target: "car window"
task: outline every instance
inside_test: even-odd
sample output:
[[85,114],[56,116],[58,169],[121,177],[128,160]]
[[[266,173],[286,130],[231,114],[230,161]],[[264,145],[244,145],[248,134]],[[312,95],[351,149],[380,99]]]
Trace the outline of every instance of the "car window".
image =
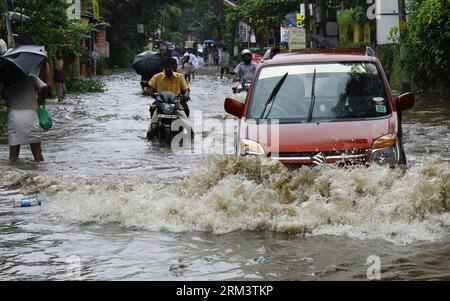
[[[270,66],[262,68],[256,81],[251,99],[248,118],[259,119],[265,109],[264,119],[297,120],[306,120],[311,106],[313,80],[315,71],[315,104],[313,108],[313,120],[333,120],[371,118],[386,116],[391,113],[386,89],[376,66],[371,63],[346,63],[302,64],[296,65]],[[265,108],[266,103],[276,85],[287,72],[288,74],[282,86],[274,100]]]

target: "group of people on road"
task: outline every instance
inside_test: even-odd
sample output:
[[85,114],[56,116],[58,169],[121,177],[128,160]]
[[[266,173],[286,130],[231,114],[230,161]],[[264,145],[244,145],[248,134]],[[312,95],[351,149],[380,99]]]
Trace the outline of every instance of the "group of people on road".
[[203,55],[203,59],[206,67],[207,66],[215,66],[219,65],[219,62],[223,49],[221,46],[212,44],[207,44],[204,48]]
[[[10,148],[10,161],[16,161],[19,157],[21,145],[30,145],[35,161],[44,161],[41,145],[41,137],[42,131],[39,126],[38,111],[39,106],[45,104],[48,88],[51,84],[51,77],[48,59],[42,66],[39,76],[29,76],[2,89],[1,96],[5,99],[8,110],[8,137]],[[195,70],[200,67],[197,57],[192,49],[186,49],[180,63],[174,56],[173,50],[163,45],[160,49],[160,54],[163,60],[163,71],[152,76],[147,82],[148,93],[159,93],[169,91],[182,98],[177,111],[177,117],[189,128],[189,108],[187,103],[190,99],[190,89],[189,82],[194,78]],[[242,53],[242,63],[238,64],[234,70],[234,80],[244,83],[252,80],[258,64],[252,61],[252,52],[246,49]],[[67,90],[65,84],[67,80],[64,73],[64,62],[62,53],[59,49],[52,58],[54,67],[54,79],[57,90],[58,102],[63,101]],[[231,63],[231,55],[223,47],[218,63],[220,67],[220,77],[223,78],[224,74],[229,74]],[[152,114],[148,134],[149,140],[154,133],[158,118],[157,114]],[[3,55],[7,50],[7,44],[4,39],[0,39],[0,50]],[[178,71],[179,62],[181,66],[181,72]],[[270,58],[277,54],[275,52]]]
[[[190,89],[189,82],[194,78],[193,71],[199,67],[199,63],[197,58],[192,49],[188,49],[184,55],[181,64],[181,73],[178,72],[178,63],[175,58],[166,53],[166,47],[160,47],[160,53],[163,58],[163,71],[151,77],[147,84],[148,88],[147,94],[153,93],[172,92],[177,96],[181,96],[181,101],[177,113],[178,118],[182,121],[186,128],[190,128],[189,117],[189,108],[187,103],[190,99]],[[158,122],[158,114],[153,103],[151,113],[151,121],[147,133],[147,137],[150,141],[156,133]],[[231,62],[231,56],[224,47],[220,61],[221,71],[221,79],[226,71],[228,75]],[[246,64],[237,66],[238,76],[250,77],[249,73],[255,66],[253,73],[256,69],[256,65],[250,64],[250,68]],[[248,62],[246,53],[244,53],[244,62]]]

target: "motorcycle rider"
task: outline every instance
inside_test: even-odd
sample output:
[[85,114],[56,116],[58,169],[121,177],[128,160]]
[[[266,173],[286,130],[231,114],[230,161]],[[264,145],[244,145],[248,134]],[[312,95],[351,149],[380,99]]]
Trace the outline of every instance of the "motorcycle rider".
[[[181,120],[185,129],[191,129],[192,127],[188,119],[189,110],[188,108],[187,101],[189,101],[190,87],[182,74],[174,71],[174,65],[176,65],[176,60],[172,58],[166,58],[163,63],[163,72],[156,74],[149,82],[149,87],[153,93],[159,93],[167,91],[173,92],[176,96],[181,96],[182,100],[177,111],[178,118]],[[156,111],[153,111],[150,126],[146,136],[150,140],[153,136],[157,128],[158,122],[158,115]]]
[[256,63],[252,61],[253,56],[250,50],[245,48],[242,52],[242,63],[238,64],[234,71],[235,75],[234,77],[234,81],[239,81],[242,85],[242,87],[244,87],[246,83],[251,82],[256,71],[257,65]]
[[[152,76],[151,74],[146,74],[148,75],[142,75],[141,81],[141,85],[144,95],[148,95],[152,92],[151,91],[148,86],[148,82],[149,82]],[[159,55],[161,58],[163,60],[171,58],[168,47],[166,43],[162,43],[159,49]]]

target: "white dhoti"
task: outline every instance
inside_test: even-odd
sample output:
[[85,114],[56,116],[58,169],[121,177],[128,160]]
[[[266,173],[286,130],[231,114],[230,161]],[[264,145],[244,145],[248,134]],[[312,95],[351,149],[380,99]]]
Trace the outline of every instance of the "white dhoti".
[[57,97],[60,99],[65,98],[66,96],[67,91],[65,83],[59,82],[56,83],[57,93]]
[[33,110],[11,110],[8,114],[8,137],[9,145],[12,146],[32,144],[39,143],[41,142],[41,135],[42,131],[39,124],[39,120],[37,112]]

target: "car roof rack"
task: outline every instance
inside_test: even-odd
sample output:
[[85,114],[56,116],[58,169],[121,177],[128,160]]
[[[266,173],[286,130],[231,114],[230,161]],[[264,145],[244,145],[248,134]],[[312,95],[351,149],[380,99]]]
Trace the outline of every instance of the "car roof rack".
[[375,53],[371,47],[367,45],[364,45],[364,49],[367,56],[372,57],[376,56],[375,55]]

